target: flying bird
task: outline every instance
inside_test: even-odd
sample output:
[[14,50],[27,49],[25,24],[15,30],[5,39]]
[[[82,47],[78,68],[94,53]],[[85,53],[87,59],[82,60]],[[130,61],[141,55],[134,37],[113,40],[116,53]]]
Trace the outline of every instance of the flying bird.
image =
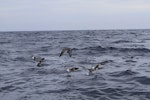
[[68,53],[70,57],[72,56],[71,52],[72,54],[72,49],[70,48],[63,48],[61,52],[59,57],[61,57],[66,51]]
[[96,64],[98,65],[92,67],[93,70],[97,70],[103,68],[99,66],[101,65],[100,64]]
[[97,64],[97,65],[90,68],[83,67],[83,69],[88,70],[88,74],[86,75],[89,75],[93,73],[93,71],[95,71],[102,68],[101,66],[100,68],[100,64]]
[[83,69],[88,70],[88,71],[87,75],[89,75],[93,73],[93,71],[96,71],[92,68],[87,68],[83,66]]
[[76,67],[71,67],[73,68],[68,68],[67,71],[70,72],[78,71],[80,69]]
[[32,58],[31,56],[32,60],[36,61],[37,58],[33,55],[32,54]]
[[40,57],[38,58],[34,56],[32,56],[32,60],[33,60],[38,64],[36,64],[39,68],[41,65],[41,63],[46,59],[42,57]]
[[40,67],[42,62],[46,59],[44,58],[39,58],[41,59],[37,62],[37,66]]

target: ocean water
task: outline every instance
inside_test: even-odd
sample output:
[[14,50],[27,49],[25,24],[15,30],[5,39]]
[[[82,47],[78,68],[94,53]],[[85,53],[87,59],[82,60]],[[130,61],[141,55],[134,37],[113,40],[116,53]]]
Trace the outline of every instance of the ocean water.
[[[86,31],[50,31],[28,32],[0,32],[0,100],[150,100],[150,30],[88,30]],[[91,74],[87,75],[88,71],[83,68],[83,66],[89,68],[103,61],[109,61],[103,65],[100,65],[104,68],[95,71]],[[31,58],[32,55],[43,57],[46,59],[42,64],[41,67],[37,67],[35,63]],[[59,55],[63,47],[73,48],[72,57],[70,57],[65,53],[61,58]],[[69,73],[65,70],[71,67],[79,67],[79,71]]]

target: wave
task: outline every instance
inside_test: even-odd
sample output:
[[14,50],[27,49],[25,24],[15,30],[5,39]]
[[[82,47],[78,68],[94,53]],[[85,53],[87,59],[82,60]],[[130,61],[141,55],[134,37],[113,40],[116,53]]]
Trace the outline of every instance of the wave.
[[97,90],[87,90],[89,91],[85,90],[87,91],[81,92],[82,95],[84,95],[94,98],[99,98],[101,94],[102,95],[105,95],[104,92]]
[[131,96],[142,96],[148,99],[149,100],[150,98],[150,92],[144,92],[139,91],[135,92],[131,92],[130,95]]
[[141,84],[146,85],[150,85],[150,78],[149,78],[145,76],[140,76],[142,77],[136,77],[133,79]]
[[124,70],[126,71],[122,71],[118,72],[119,71],[111,73],[110,75],[115,77],[128,76],[135,75],[139,73],[137,72],[135,72],[131,70]]
[[14,91],[21,88],[13,86],[11,85],[9,85],[7,86],[0,87],[0,92],[5,92],[3,91],[8,92]]
[[35,94],[39,94],[52,93],[59,93],[70,92],[72,90],[68,89],[59,89],[57,90],[52,90],[40,91],[36,91]]
[[124,40],[118,40],[111,43],[118,43],[116,44],[121,43],[132,43],[132,41]]
[[94,47],[87,47],[79,49],[75,48],[73,49],[76,50],[89,50],[102,51],[111,51],[109,50],[114,51],[127,52],[139,52],[143,53],[141,52],[146,53],[150,53],[150,49],[146,48],[126,48],[112,47],[104,47],[100,46],[96,46]]
[[26,62],[29,61],[27,58],[23,57],[15,57],[15,58],[11,60],[16,61]]

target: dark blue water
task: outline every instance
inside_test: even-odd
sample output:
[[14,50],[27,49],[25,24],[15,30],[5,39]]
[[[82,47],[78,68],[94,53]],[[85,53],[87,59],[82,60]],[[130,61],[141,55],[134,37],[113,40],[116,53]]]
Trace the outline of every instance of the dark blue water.
[[[70,31],[30,32],[0,32],[0,100],[149,100],[150,98],[150,30],[103,30],[99,31]],[[104,68],[94,72],[90,75],[87,75],[87,71],[83,69],[83,66],[89,68],[103,61],[108,61],[108,62],[101,66]],[[45,61],[41,67],[37,67],[30,57],[33,55],[38,56],[45,57]],[[61,57],[59,57],[60,52],[63,47],[68,47],[73,48],[72,54],[71,58],[66,54]],[[79,67],[80,71],[69,73],[65,70],[70,67]]]

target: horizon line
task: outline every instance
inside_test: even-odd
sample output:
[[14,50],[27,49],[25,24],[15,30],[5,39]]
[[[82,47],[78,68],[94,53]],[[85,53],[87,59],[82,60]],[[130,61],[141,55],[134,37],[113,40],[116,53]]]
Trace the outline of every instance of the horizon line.
[[1,32],[41,32],[54,31],[102,31],[109,30],[107,31],[116,30],[150,30],[150,27],[149,29],[147,28],[131,28],[123,29],[119,28],[121,29],[117,28],[119,29],[66,29],[62,30],[64,29],[60,30],[19,30],[5,31],[0,31]]

